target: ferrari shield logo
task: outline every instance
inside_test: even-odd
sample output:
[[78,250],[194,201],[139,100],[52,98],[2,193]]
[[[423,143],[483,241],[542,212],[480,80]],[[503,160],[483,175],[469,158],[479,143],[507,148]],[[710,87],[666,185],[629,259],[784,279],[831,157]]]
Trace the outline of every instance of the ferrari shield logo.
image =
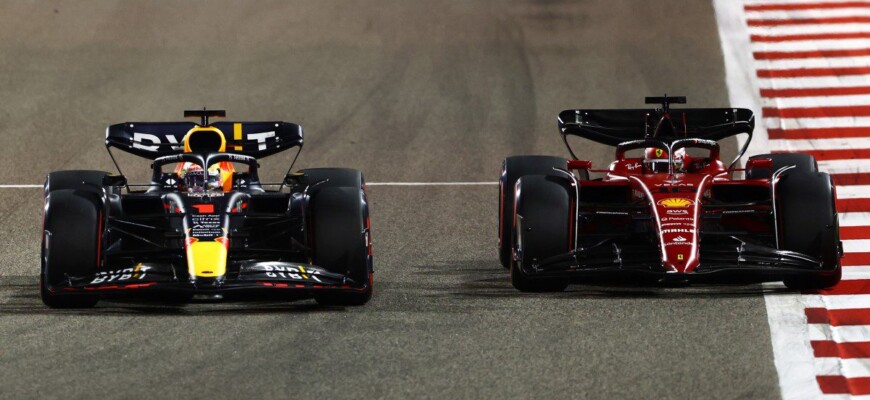
[[657,202],[657,204],[668,208],[681,207],[688,207],[695,203],[691,200],[683,198],[667,198],[661,200]]
[[663,153],[664,153],[662,149],[656,149],[655,152],[655,157],[659,158],[662,157]]

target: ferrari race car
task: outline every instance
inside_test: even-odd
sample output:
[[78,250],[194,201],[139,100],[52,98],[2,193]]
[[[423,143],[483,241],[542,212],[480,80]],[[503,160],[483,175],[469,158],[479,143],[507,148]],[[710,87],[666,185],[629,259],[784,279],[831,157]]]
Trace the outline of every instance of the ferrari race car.
[[[682,285],[692,282],[742,282],[783,281],[787,287],[797,289],[829,288],[840,282],[843,247],[840,241],[835,189],[828,173],[819,172],[812,156],[801,154],[766,154],[750,157],[743,169],[734,167],[747,150],[755,124],[751,110],[735,108],[709,109],[670,109],[670,103],[685,103],[685,97],[647,97],[646,104],[661,104],[660,109],[568,110],[559,113],[558,126],[572,159],[547,156],[516,156],[505,159],[500,176],[499,239],[501,265],[509,269],[513,286],[522,291],[563,291],[571,281],[638,279],[642,282]],[[568,135],[574,135],[616,148],[614,160],[607,169],[593,169],[590,162],[579,159],[569,144]],[[728,167],[721,161],[718,141],[740,134],[749,135],[735,159]],[[604,175],[595,179],[590,178],[590,172]],[[734,176],[743,171],[742,180]]]
[[333,305],[362,305],[371,298],[373,265],[368,204],[363,176],[357,169],[315,168],[292,173],[292,162],[282,183],[261,183],[258,173],[258,159],[294,148],[301,153],[303,133],[300,125],[283,122],[209,122],[209,117],[225,117],[223,110],[185,111],[185,117],[199,117],[199,122],[122,123],[107,127],[105,143],[113,162],[112,147],[153,161],[150,182],[139,185],[130,184],[124,176],[100,171],[61,171],[48,174],[44,187],[44,212],[40,280],[41,298],[47,306],[57,308],[93,307],[103,295],[123,293],[155,293],[187,300],[200,296],[217,299],[228,293],[257,292],[311,294],[318,303]]

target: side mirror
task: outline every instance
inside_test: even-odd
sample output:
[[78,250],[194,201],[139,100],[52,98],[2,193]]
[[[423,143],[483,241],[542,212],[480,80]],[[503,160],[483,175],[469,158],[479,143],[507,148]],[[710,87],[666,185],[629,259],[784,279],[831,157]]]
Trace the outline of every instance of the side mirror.
[[568,160],[567,165],[567,170],[590,170],[592,165],[591,161],[587,160]]
[[756,168],[772,170],[773,168],[773,160],[768,158],[755,158],[757,159],[752,159],[747,162],[746,167],[747,170],[756,169]]
[[307,177],[303,174],[305,173],[298,172],[294,173],[288,173],[285,177],[283,183],[288,186],[304,185],[307,184]]
[[102,182],[102,186],[118,187],[127,186],[127,180],[125,176],[121,175],[108,174],[103,177]]

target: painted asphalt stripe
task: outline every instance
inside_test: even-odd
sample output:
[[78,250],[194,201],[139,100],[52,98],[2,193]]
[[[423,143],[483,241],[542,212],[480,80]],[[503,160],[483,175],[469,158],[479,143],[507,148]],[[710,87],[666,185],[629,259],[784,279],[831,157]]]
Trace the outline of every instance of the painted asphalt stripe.
[[808,333],[809,339],[814,341],[823,340],[830,340],[839,343],[843,343],[862,342],[867,341],[870,336],[870,326],[865,325],[849,326],[841,326],[837,327],[824,324],[810,324],[804,326]]
[[819,4],[817,3],[831,4],[848,3],[858,1],[868,1],[866,0],[744,0],[742,3],[746,6],[769,5],[782,5],[805,4]]
[[863,227],[870,226],[870,212],[853,212],[851,213],[840,213],[839,216],[840,226],[861,226]]
[[771,139],[811,139],[834,138],[851,138],[870,137],[870,127],[838,127],[802,129],[804,128],[784,129],[768,127],[768,134]]
[[829,310],[864,309],[870,309],[870,294],[863,294],[861,295],[834,295],[830,296],[808,295],[804,297],[804,303],[806,307],[815,308],[823,308]]
[[762,109],[762,114],[764,118],[825,118],[848,117],[863,117],[870,116],[870,105],[862,106],[824,107],[779,108],[773,108],[767,107]]
[[804,34],[837,33],[864,32],[870,31],[870,23],[857,23],[853,24],[830,24],[808,25],[800,25],[768,26],[748,27],[748,31],[753,35],[787,35]]
[[[774,79],[758,78],[758,84],[761,89],[774,89],[778,90],[787,89],[804,89],[827,88],[845,88],[852,87],[867,86],[870,79],[863,75],[854,75],[852,76],[834,76],[812,77],[803,77],[788,79]],[[867,53],[870,54],[870,48]]]
[[[838,375],[836,376],[821,376],[817,377],[817,381],[821,389],[824,394],[850,394],[855,396],[837,397],[838,398],[854,399],[865,398],[869,396],[861,396],[870,394],[870,378],[866,377],[850,378]],[[835,398],[831,396],[825,396],[824,399]]]
[[746,12],[746,17],[751,20],[778,20],[785,21],[815,19],[825,19],[851,17],[870,16],[870,7],[849,7],[806,10],[797,9],[785,10],[770,10],[758,11],[754,10]]
[[819,87],[805,88],[783,89],[761,89],[760,93],[762,97],[767,98],[800,97],[835,96],[845,96],[870,94],[870,86],[863,86],[839,87]]
[[855,160],[834,160],[820,161],[818,162],[819,170],[833,174],[842,173],[870,173],[870,160],[866,159],[859,159]]
[[850,253],[846,253],[841,260],[841,265],[845,267],[857,266],[862,265],[866,265],[870,264],[870,252],[854,252]]
[[859,358],[866,358],[870,357],[870,341],[846,343],[841,344],[830,340],[825,340],[821,341],[811,341],[815,357],[837,357],[846,359]]
[[789,52],[812,51],[812,50],[821,51],[854,50],[866,49],[868,45],[867,39],[860,38],[858,39],[837,39],[815,40],[772,42],[752,42],[752,50],[755,52]]
[[870,67],[862,67],[832,68],[806,68],[784,69],[777,69],[773,70],[767,69],[758,69],[756,73],[759,78],[776,79],[788,78],[811,77],[838,76],[870,75]]
[[862,266],[855,266],[843,267],[842,274],[842,280],[863,280],[870,279],[870,266],[864,265]]
[[[839,149],[805,150],[800,152],[813,156],[818,161],[841,160],[848,160],[860,158],[866,158],[870,157],[870,149],[862,148],[856,148],[852,149]],[[782,150],[772,147],[772,153],[790,153],[795,151],[789,150]]]
[[751,27],[770,26],[820,25],[823,24],[841,24],[864,23],[870,23],[870,16],[847,16],[843,17],[813,18],[783,20],[775,19],[747,19],[747,25]]
[[870,240],[862,239],[857,240],[843,240],[843,248],[846,253],[858,253],[870,249]]
[[761,42],[774,43],[792,41],[824,40],[843,39],[849,39],[870,38],[870,32],[846,32],[844,33],[827,33],[805,34],[781,35],[752,35],[749,39],[753,42]]
[[870,197],[870,185],[855,185],[853,186],[841,186],[836,188],[837,192],[837,197],[841,199],[864,198]]
[[859,185],[865,185],[870,184],[870,173],[842,173],[840,174],[833,174],[832,177],[834,184],[838,186]]
[[823,308],[807,308],[804,310],[808,324],[827,324],[833,326],[841,326],[870,325],[870,309],[865,308],[861,309],[830,310]]
[[857,127],[864,129],[870,126],[870,118],[866,117],[826,117],[824,118],[763,118],[763,125],[769,129],[779,129],[790,130],[807,129],[830,128]]
[[[835,375],[844,376],[848,378],[870,377],[870,358],[847,358],[824,357],[815,359],[816,370],[819,375],[826,376]],[[870,393],[868,390],[864,395]]]
[[753,52],[753,58],[757,60],[783,60],[794,59],[817,58],[857,57],[866,56],[870,55],[870,48],[864,48],[854,49],[827,49],[823,50],[819,49],[794,51],[757,51]]
[[[870,239],[870,226],[860,226],[848,227],[840,226],[840,234],[841,240],[862,239]],[[837,188],[839,194],[840,187]]]
[[[822,296],[826,298],[842,296],[858,296],[864,295],[870,298],[870,280],[863,280],[860,279],[854,280],[843,281],[834,288],[823,290],[819,292]],[[847,308],[870,308],[870,307],[845,307]],[[856,301],[861,299],[856,297]],[[843,307],[836,307],[839,308],[845,308]]]
[[838,211],[843,212],[851,212],[870,211],[870,199],[866,198],[858,198],[854,199],[838,199],[836,203],[836,207]]
[[806,3],[757,4],[752,4],[744,6],[744,10],[748,12],[763,11],[790,10],[809,10],[832,9],[837,9],[859,7],[870,8],[870,1],[853,1],[831,2],[826,2],[816,1],[818,2]]
[[870,93],[866,94],[837,96],[813,96],[782,98],[766,98],[762,99],[762,106],[768,108],[776,108],[785,109],[792,108],[815,107],[823,105],[827,107],[842,107],[870,105]]
[[843,138],[821,139],[776,139],[770,140],[770,146],[773,151],[779,151],[800,152],[818,150],[838,150],[861,149],[870,149],[870,129],[868,129],[868,137]]
[[755,60],[753,64],[756,68],[778,69],[799,68],[821,68],[830,67],[834,68],[845,67],[855,67],[870,66],[870,56],[858,56],[845,58],[841,57],[829,58],[805,58],[783,59],[767,59]]

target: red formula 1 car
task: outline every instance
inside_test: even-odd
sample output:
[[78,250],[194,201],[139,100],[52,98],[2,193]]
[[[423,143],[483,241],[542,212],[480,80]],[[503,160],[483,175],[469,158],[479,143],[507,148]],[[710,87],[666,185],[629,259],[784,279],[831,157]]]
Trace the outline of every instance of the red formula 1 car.
[[[661,109],[567,110],[559,113],[558,128],[573,159],[547,156],[516,156],[505,159],[500,177],[499,232],[500,256],[503,266],[509,269],[513,286],[522,291],[561,291],[570,283],[598,278],[648,277],[660,283],[783,281],[788,288],[811,289],[831,287],[840,281],[842,249],[835,206],[836,194],[829,174],[818,171],[814,157],[802,154],[767,154],[750,157],[744,169],[733,168],[747,149],[755,125],[751,110],[734,108],[710,109],[670,109],[670,103],[685,103],[685,97],[647,97],[647,104],[661,104]],[[615,159],[606,170],[592,169],[590,161],[581,161],[568,143],[568,134],[616,147]],[[720,147],[717,141],[740,134],[749,135],[735,160],[728,167],[719,159]],[[603,177],[592,179],[590,173],[603,173]],[[743,171],[743,180],[734,176]]]

